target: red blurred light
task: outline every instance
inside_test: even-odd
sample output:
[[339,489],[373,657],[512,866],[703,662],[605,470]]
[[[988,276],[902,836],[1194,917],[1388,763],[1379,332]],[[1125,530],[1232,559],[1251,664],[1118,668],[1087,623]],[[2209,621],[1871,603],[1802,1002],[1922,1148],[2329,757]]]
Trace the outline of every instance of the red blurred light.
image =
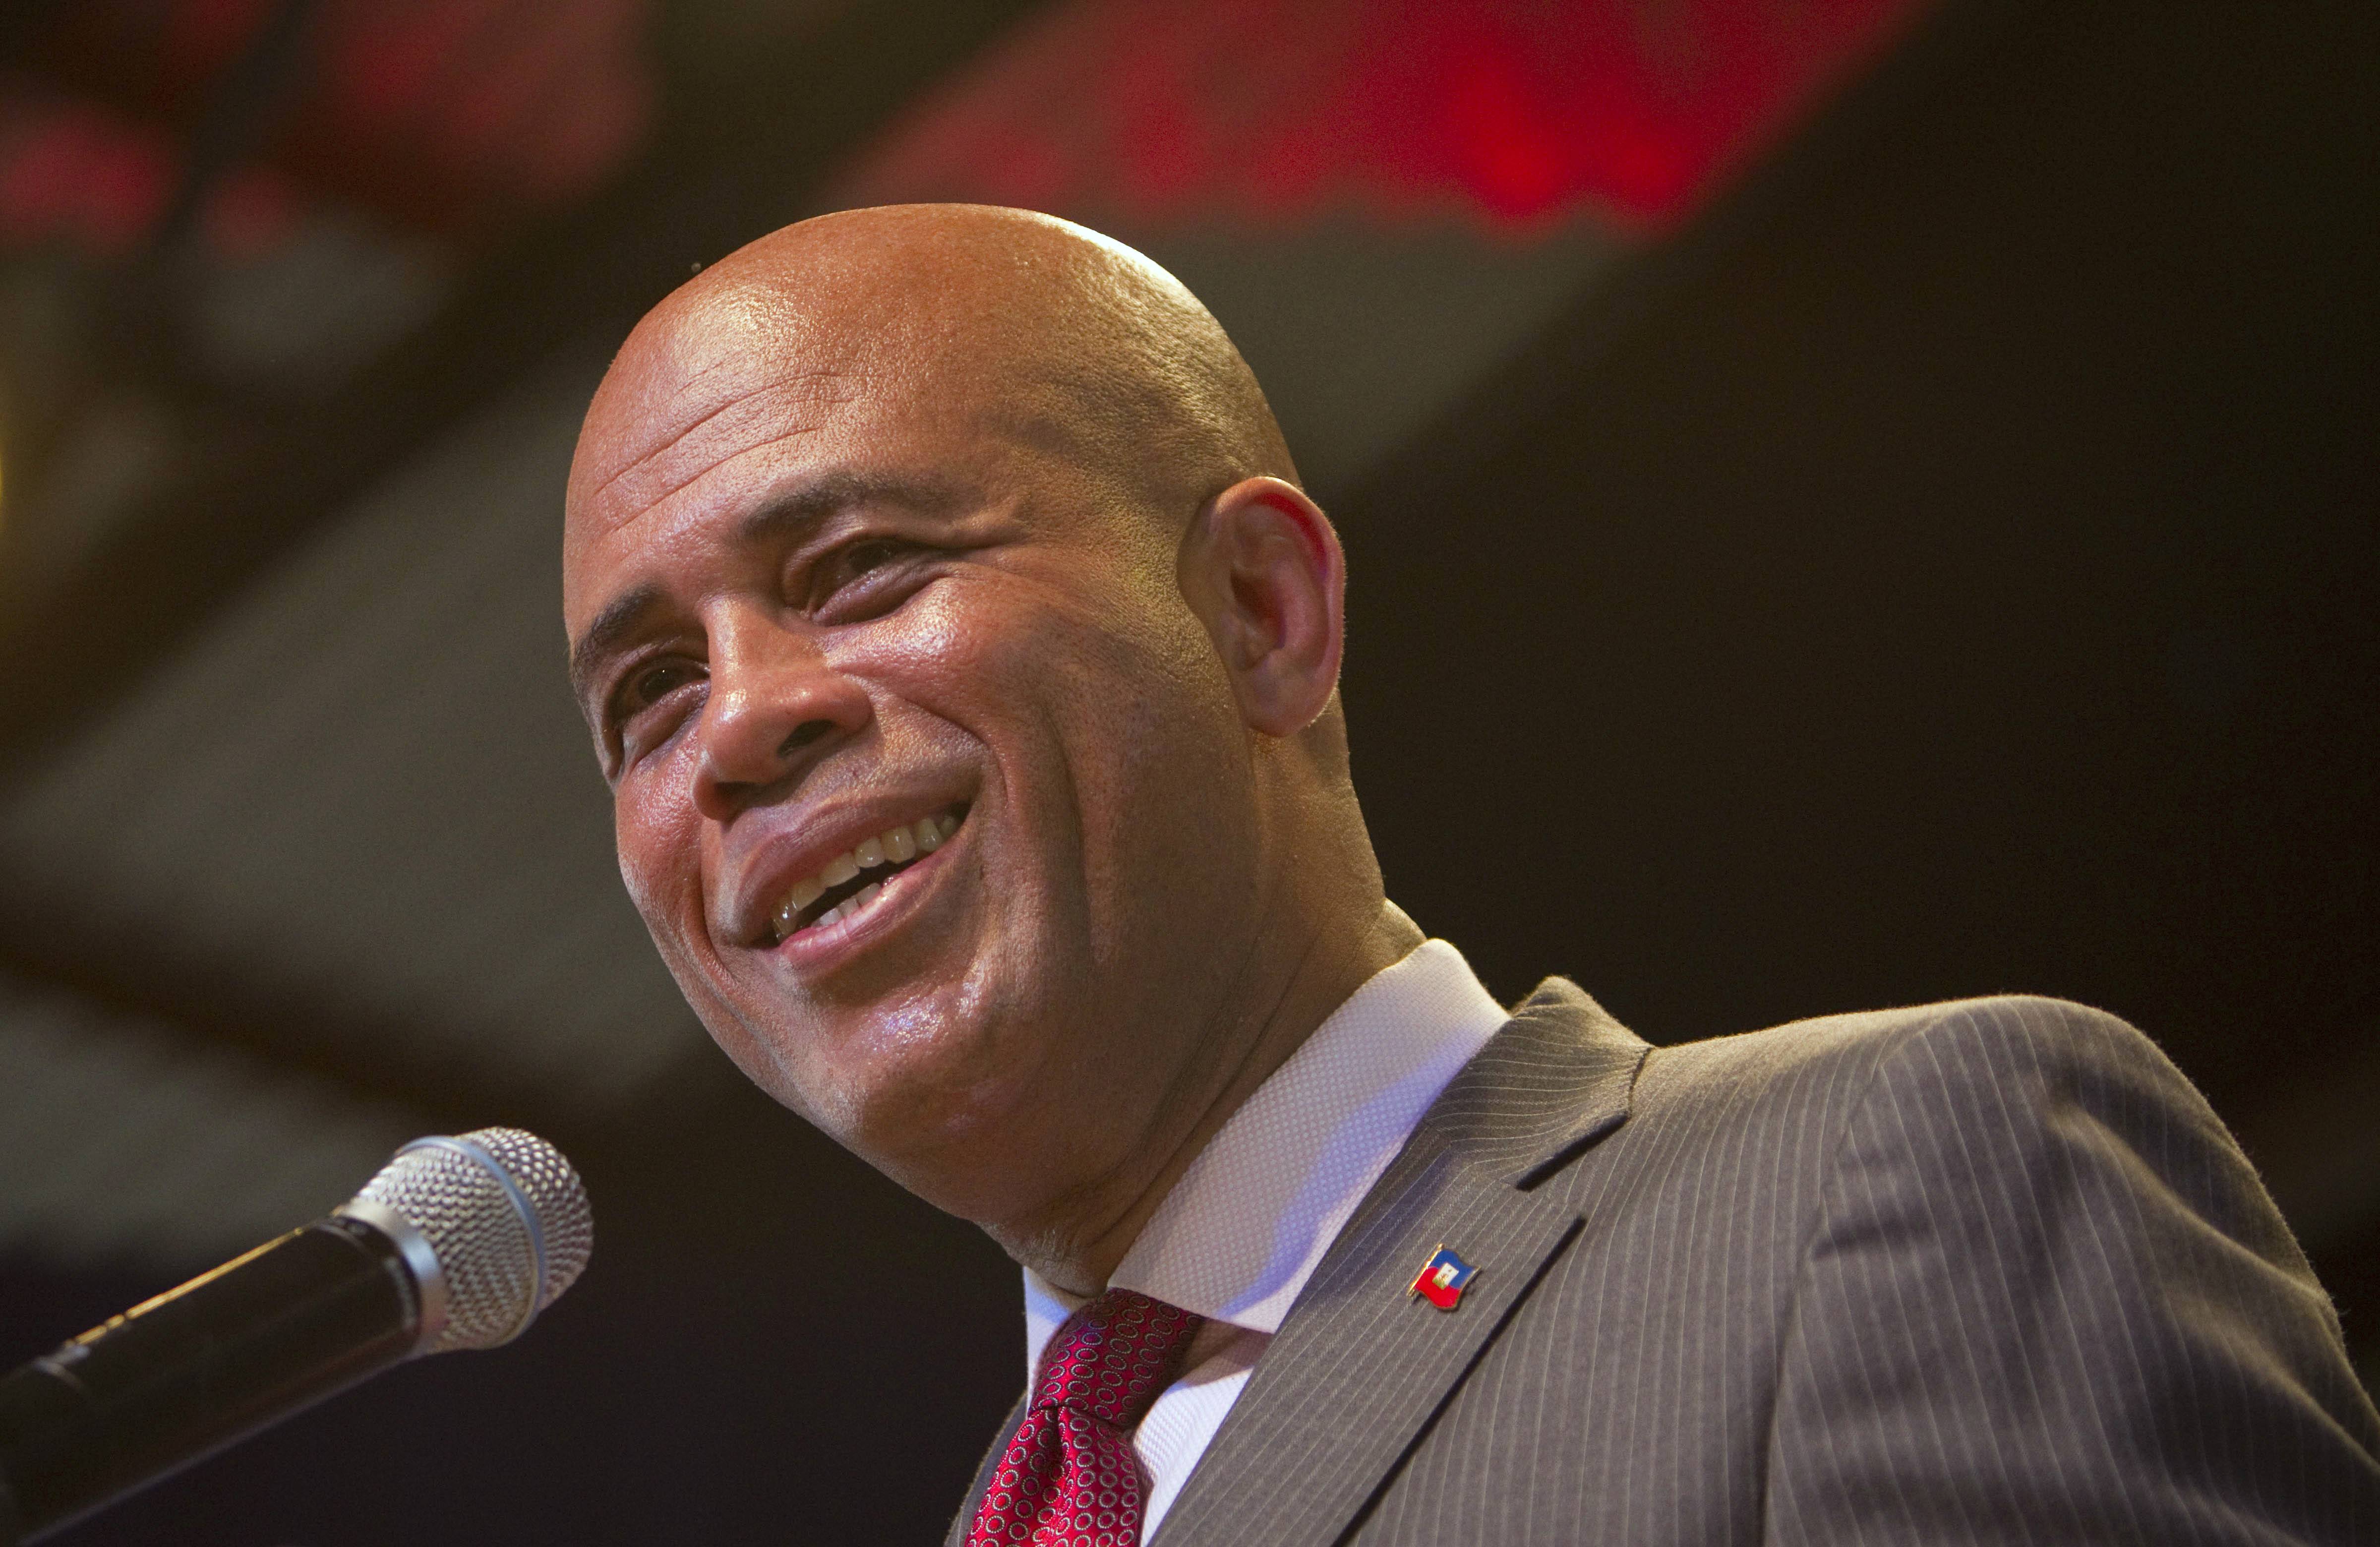
[[[468,235],[588,194],[625,161],[651,120],[655,89],[644,45],[650,0],[326,0],[307,21],[283,101],[260,104],[269,128],[249,164],[228,174],[201,212],[201,229],[234,253],[252,254],[294,229],[305,208],[325,201],[358,204],[413,227]],[[0,243],[66,238],[101,254],[122,254],[152,235],[185,164],[186,141],[275,18],[277,0],[81,0],[57,12],[25,51],[25,76],[0,78]]]
[[932,98],[852,170],[840,191],[845,202],[952,197],[1065,210],[1136,225],[1193,220],[1273,224],[1354,207],[1377,219],[1436,218],[1458,210],[1502,230],[1531,231],[1585,207],[1625,224],[1658,227],[1676,222],[1890,38],[1923,0],[1064,0]]
[[84,104],[33,99],[13,103],[0,131],[0,241],[15,246],[63,238],[103,254],[122,254],[137,245],[162,213],[173,184],[176,155],[160,136]]

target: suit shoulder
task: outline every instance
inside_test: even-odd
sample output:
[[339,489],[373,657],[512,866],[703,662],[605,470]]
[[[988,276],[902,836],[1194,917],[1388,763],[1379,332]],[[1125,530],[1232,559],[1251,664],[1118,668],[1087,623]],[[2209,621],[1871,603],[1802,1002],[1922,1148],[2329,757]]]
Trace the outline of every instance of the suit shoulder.
[[1876,1145],[1904,1157],[1935,1151],[1926,1135],[1965,1136],[1958,1162],[2036,1172],[2076,1134],[2089,1132],[2106,1153],[2126,1152],[2187,1206],[2271,1261],[2301,1272],[2303,1262],[2243,1152],[2200,1092],[2146,1036],[2113,1014],[2054,998],[2007,995],[1825,1017],[1654,1051],[1639,1084],[1641,1115],[1680,1128],[1791,1131],[1806,1141],[1797,1151],[1829,1164]]
[[1758,1029],[1656,1047],[1654,1058],[1716,1078],[1743,1072],[1776,1074],[1806,1066],[1852,1066],[1866,1069],[1922,1044],[1991,1063],[2020,1050],[2027,1059],[2081,1063],[2147,1061],[2169,1069],[2172,1065],[2144,1034],[2115,1015],[2070,1001],[2037,995],[2002,994],[1804,1018]]
[[2192,1086],[2144,1034],[2111,1013],[2043,995],[1997,995],[1803,1019],[1757,1030],[1655,1048],[1647,1060],[1638,1091],[1649,1113],[1721,1103],[1742,1115],[1745,1104],[1815,1107],[1844,1117],[1879,1085],[1925,1092],[1929,1102],[2003,1104],[2012,1090],[2054,1089],[2092,1105],[2154,1106],[2219,1133],[2220,1126]]

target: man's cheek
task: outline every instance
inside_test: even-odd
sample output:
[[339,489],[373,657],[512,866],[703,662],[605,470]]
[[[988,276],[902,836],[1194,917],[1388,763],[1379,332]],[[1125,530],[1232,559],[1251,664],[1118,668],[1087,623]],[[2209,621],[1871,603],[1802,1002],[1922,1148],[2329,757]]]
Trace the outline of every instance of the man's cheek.
[[668,956],[677,956],[689,929],[699,930],[702,922],[699,842],[694,824],[680,818],[647,784],[623,785],[615,795],[615,837],[619,867],[625,890],[661,949]]

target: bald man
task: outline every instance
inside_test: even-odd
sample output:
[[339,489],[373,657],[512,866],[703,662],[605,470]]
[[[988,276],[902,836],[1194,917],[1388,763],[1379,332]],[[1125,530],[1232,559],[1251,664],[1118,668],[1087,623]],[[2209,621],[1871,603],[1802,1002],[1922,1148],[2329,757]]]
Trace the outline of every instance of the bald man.
[[790,226],[704,272],[635,329],[591,404],[568,487],[565,597],[573,680],[613,791],[622,874],[669,968],[722,1050],[774,1097],[929,1202],[979,1224],[1025,1270],[1027,1387],[953,1520],[953,1543],[2010,1541],[2380,1541],[2380,1420],[2348,1367],[2332,1309],[2244,1160],[2193,1090],[2140,1035],[2103,1014],[2046,1000],[1990,1000],[1840,1018],[1655,1051],[1558,979],[1509,1012],[1387,900],[1352,782],[1339,692],[1344,561],[1245,363],[1196,299],[1144,257],[1075,225],[1007,210],[929,205],[848,213]]

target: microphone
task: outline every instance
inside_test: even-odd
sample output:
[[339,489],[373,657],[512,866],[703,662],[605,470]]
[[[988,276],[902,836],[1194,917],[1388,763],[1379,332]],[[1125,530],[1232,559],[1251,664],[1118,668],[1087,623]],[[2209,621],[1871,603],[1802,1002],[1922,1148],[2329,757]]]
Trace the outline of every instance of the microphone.
[[409,1142],[354,1198],[327,1215],[135,1308],[0,1379],[0,1545],[30,1541],[389,1367],[416,1356],[509,1343],[580,1275],[591,1250],[591,1212],[579,1177],[555,1147],[520,1129],[496,1127]]

